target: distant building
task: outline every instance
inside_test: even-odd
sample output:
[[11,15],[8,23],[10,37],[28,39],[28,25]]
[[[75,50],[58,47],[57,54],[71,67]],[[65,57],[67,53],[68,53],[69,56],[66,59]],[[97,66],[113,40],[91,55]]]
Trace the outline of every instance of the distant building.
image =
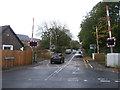
[[[21,34],[17,34],[17,35],[21,41],[30,41],[32,39],[30,38],[29,37],[29,36]],[[41,39],[33,38],[33,40],[35,40],[39,41]]]
[[29,41],[30,39],[27,35],[17,34],[17,35],[21,41]]
[[3,50],[23,50],[24,45],[15,33],[10,26],[11,25],[7,25],[5,26],[0,26],[0,49]]
[[[30,41],[32,39],[28,37],[30,36],[19,34],[17,34],[17,35],[22,42],[25,46],[28,46],[28,41]],[[41,39],[33,38],[33,40],[39,41]]]

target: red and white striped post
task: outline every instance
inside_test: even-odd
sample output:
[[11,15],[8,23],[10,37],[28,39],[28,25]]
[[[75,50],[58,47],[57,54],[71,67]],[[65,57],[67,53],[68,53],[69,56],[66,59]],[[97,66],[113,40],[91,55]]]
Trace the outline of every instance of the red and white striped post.
[[[106,10],[107,14],[108,26],[109,36],[111,39],[112,35],[110,22],[110,18],[109,14],[108,5],[106,5]],[[111,46],[111,53],[113,53],[113,48]]]
[[33,17],[33,22],[32,31],[32,35],[31,42],[33,40],[34,28],[34,19]]
[[[34,51],[33,47],[31,47],[32,51],[32,63],[35,62],[34,55]],[[33,17],[33,21],[32,30],[32,36],[31,41],[33,41],[34,28],[34,19]]]
[[111,28],[110,22],[110,18],[109,14],[108,5],[106,5],[106,9],[107,15],[108,25],[109,37],[112,37]]

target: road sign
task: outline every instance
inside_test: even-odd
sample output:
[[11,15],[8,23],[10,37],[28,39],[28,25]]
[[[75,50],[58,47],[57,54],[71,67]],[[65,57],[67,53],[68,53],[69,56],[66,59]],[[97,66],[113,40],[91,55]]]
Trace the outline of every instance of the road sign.
[[106,43],[108,48],[109,47],[115,47],[116,43],[116,38],[114,37],[109,37],[111,38],[107,38],[106,42],[107,41]]
[[90,49],[96,49],[96,45],[94,44],[90,44]]
[[56,48],[55,45],[51,45],[50,48],[51,49],[55,49]]
[[28,41],[28,46],[31,47],[38,47],[38,41]]

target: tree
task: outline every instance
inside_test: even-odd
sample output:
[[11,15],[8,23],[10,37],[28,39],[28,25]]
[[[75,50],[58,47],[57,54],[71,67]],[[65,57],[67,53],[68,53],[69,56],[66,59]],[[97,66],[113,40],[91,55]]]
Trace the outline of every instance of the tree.
[[91,44],[95,44],[96,42],[96,37],[95,33],[96,33],[95,27],[97,26],[98,27],[99,37],[100,51],[103,52],[110,52],[110,49],[106,47],[106,38],[108,38],[109,37],[108,30],[107,16],[106,13],[106,5],[110,6],[109,7],[109,9],[111,20],[111,24],[112,36],[116,37],[117,39],[117,43],[115,48],[114,49],[115,52],[120,52],[120,37],[118,33],[120,33],[120,29],[119,31],[120,26],[119,11],[119,3],[117,2],[106,3],[104,2],[99,2],[98,4],[94,6],[92,10],[87,14],[85,18],[82,22],[80,26],[81,30],[82,31],[80,31],[78,36],[80,41],[82,41],[83,45],[83,47],[87,50],[85,51],[89,51],[89,45]]
[[78,41],[74,40],[72,40],[71,43],[71,48],[76,50],[80,48],[80,43]]
[[38,31],[38,35],[40,35],[42,40],[41,39],[40,46],[42,49],[49,49],[50,45],[55,45],[56,49],[54,50],[57,52],[62,52],[66,49],[65,48],[70,46],[71,39],[71,35],[70,31],[66,28],[66,25],[63,25],[58,22],[54,21],[49,23],[44,23],[43,25],[39,26]]

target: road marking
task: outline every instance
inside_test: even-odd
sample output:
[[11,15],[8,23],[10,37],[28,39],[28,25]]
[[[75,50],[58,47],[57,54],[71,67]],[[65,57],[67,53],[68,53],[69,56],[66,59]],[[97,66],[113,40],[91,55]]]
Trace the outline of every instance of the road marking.
[[72,60],[73,59],[75,55],[73,55],[73,57],[68,61],[69,62],[64,65],[60,67],[56,70],[50,75],[45,79],[43,80],[47,81],[45,80],[50,80],[50,78],[51,78],[62,70],[68,65],[69,65]]
[[76,74],[76,72],[71,73],[74,74]]
[[84,80],[84,82],[87,82],[87,80]]
[[119,83],[120,81],[117,80],[114,82]]
[[88,68],[88,65],[84,59],[83,59],[85,67]]
[[96,78],[101,82],[112,82],[106,78]]
[[96,78],[99,80],[101,80],[101,78]]
[[112,82],[109,80],[100,80],[100,82]]
[[88,64],[92,69],[94,67],[88,62],[90,61],[86,60]]
[[79,81],[78,78],[72,78],[68,79],[69,82],[73,81],[77,81],[78,82]]

